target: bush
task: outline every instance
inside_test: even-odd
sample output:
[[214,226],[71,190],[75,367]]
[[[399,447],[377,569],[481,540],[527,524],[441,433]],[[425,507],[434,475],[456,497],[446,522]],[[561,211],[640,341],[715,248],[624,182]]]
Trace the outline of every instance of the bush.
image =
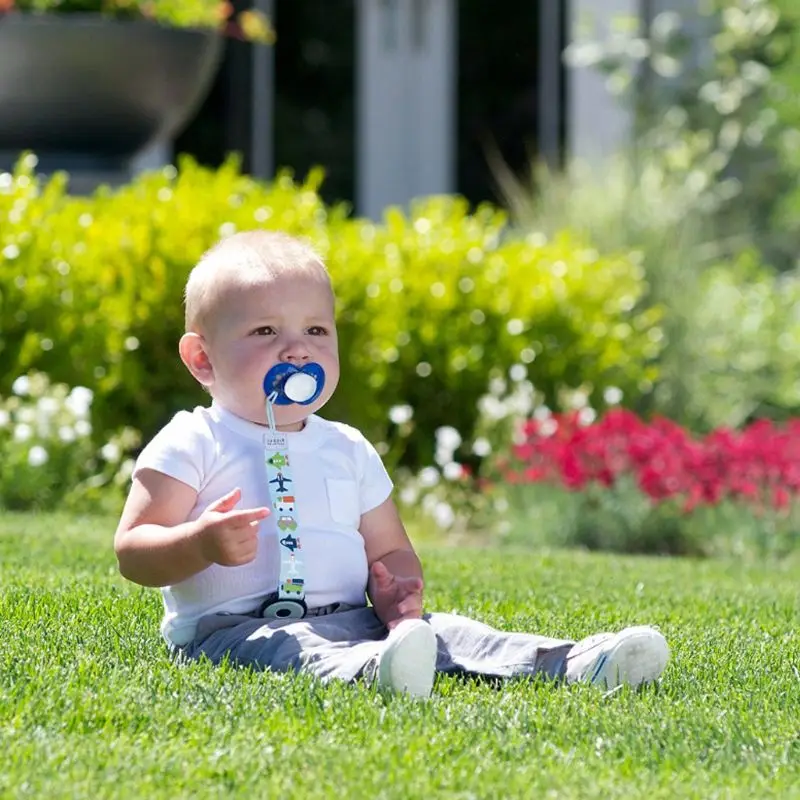
[[207,400],[177,358],[177,341],[183,330],[182,290],[189,271],[205,250],[222,235],[266,222],[318,242],[327,222],[336,225],[335,214],[328,215],[315,193],[314,179],[298,187],[285,177],[266,189],[240,175],[233,163],[215,173],[187,163],[182,171],[169,170],[144,176],[115,192],[100,190],[92,198],[66,197],[63,178],[57,176],[42,189],[32,173],[35,161],[30,159],[0,186],[0,299],[4,324],[0,340],[0,394],[8,392],[17,376],[34,368],[61,382],[89,387],[95,394],[94,423],[98,437],[127,423],[148,437],[178,409]]
[[128,455],[139,442],[135,431],[124,429],[110,437],[99,450],[92,441],[92,392],[82,385],[71,388],[63,384],[51,384],[46,375],[34,373],[29,376],[21,376],[14,383],[11,396],[0,399],[0,508],[15,510],[42,510],[63,509],[118,512],[133,464]]
[[[490,370],[525,364],[532,382],[552,401],[564,387],[613,385],[630,392],[656,377],[652,364],[659,352],[658,309],[641,307],[645,288],[641,268],[634,259],[598,254],[585,239],[563,232],[550,238],[506,239],[506,220],[499,211],[486,205],[470,215],[465,202],[452,198],[431,198],[414,206],[409,214],[391,210],[382,224],[348,218],[345,207],[325,207],[317,192],[322,174],[314,172],[301,184],[285,173],[267,185],[241,175],[234,160],[213,172],[184,159],[180,166],[145,175],[116,191],[100,190],[90,197],[66,197],[62,176],[42,186],[34,174],[35,158],[22,159],[14,175],[0,176],[0,304],[4,324],[0,339],[0,393],[7,392],[17,375],[36,368],[57,381],[90,387],[95,394],[95,427],[98,438],[126,424],[148,437],[178,409],[207,401],[177,359],[176,344],[183,330],[182,290],[188,272],[201,254],[221,236],[259,226],[309,238],[327,260],[337,289],[343,378],[327,413],[359,427],[388,453],[390,463],[429,464],[438,426],[453,425],[469,437]],[[411,422],[401,427],[387,418],[390,407],[406,403],[414,410]]]
[[800,273],[796,270],[778,275],[758,263],[752,253],[744,253],[733,263],[716,265],[689,279],[681,301],[668,308],[664,325],[667,335],[659,366],[660,376],[649,402],[639,407],[664,414],[696,431],[710,431],[719,426],[738,427],[758,418],[789,419],[800,411],[800,387],[796,377],[800,364]]
[[[492,370],[507,371],[514,363],[525,369],[541,394],[553,403],[563,387],[617,385],[634,392],[640,384],[656,376],[650,365],[659,352],[658,310],[638,308],[644,287],[639,266],[631,259],[601,256],[584,241],[563,232],[548,240],[540,236],[523,240],[506,238],[505,216],[488,205],[469,216],[464,200],[437,198],[417,203],[408,216],[392,210],[381,227],[358,221],[343,229],[348,238],[332,243],[329,259],[342,300],[340,335],[350,365],[349,376],[364,380],[358,395],[348,388],[343,394],[342,413],[351,418],[358,402],[363,423],[383,440],[386,410],[402,403],[413,408],[412,434],[403,446],[408,464],[429,464],[434,456],[436,428],[447,425],[470,437],[475,424],[478,403]],[[398,426],[390,426],[388,442],[399,445],[404,436]]]

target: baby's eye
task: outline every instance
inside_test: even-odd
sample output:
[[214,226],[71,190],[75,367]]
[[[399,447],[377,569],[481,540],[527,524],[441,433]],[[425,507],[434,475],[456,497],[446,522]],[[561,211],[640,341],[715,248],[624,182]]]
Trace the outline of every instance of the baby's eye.
[[257,328],[252,331],[252,335],[259,336],[268,336],[275,335],[276,332],[273,326],[269,325],[263,326]]
[[307,329],[307,333],[313,336],[323,336],[328,335],[328,330],[322,326],[317,325],[311,327]]

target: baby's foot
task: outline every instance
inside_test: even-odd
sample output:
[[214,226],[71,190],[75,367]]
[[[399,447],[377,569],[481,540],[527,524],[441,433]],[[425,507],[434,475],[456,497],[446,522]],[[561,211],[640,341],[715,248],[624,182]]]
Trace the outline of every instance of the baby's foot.
[[568,682],[585,681],[606,689],[612,689],[622,684],[627,684],[634,687],[657,679],[665,669],[669,656],[669,648],[663,636],[654,629],[646,626],[628,627],[616,634],[599,634],[576,644],[567,657],[566,678]]
[[430,625],[422,620],[405,620],[398,624],[389,634],[385,643],[385,648],[379,657],[375,675],[379,687],[417,697],[429,697],[433,687],[437,649],[436,637]]

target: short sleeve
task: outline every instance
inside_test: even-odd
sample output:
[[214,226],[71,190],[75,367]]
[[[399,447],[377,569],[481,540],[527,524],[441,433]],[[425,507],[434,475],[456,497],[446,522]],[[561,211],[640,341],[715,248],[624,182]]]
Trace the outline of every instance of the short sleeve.
[[360,511],[362,515],[382,504],[391,495],[393,488],[393,483],[384,465],[380,456],[372,444],[362,437],[357,445],[359,449],[359,491]]
[[199,492],[204,485],[207,472],[207,455],[212,439],[210,431],[201,419],[187,411],[181,411],[163,428],[154,437],[139,454],[133,472],[134,478],[141,469],[151,469],[177,479]]

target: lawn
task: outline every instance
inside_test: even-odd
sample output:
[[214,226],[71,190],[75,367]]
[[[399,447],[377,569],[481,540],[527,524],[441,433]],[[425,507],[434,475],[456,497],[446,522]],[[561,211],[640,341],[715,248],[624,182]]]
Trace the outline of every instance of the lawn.
[[439,679],[431,702],[388,699],[363,686],[320,685],[306,679],[194,664],[180,667],[170,661],[157,631],[160,609],[159,593],[129,585],[117,575],[111,543],[114,520],[6,514],[0,528],[0,797],[281,798],[632,798],[800,797],[800,647],[796,564],[759,565],[494,549],[422,547],[429,608],[469,614],[499,627],[574,637],[631,623],[658,623],[673,648],[673,658],[660,686],[605,695],[592,687],[518,681],[498,687],[450,678]]

